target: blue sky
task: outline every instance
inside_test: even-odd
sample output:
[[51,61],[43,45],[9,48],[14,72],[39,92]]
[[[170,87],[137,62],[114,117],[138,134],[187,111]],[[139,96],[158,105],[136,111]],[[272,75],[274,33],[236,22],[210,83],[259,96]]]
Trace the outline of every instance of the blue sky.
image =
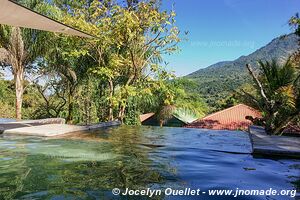
[[168,68],[175,71],[178,76],[186,75],[192,72],[220,61],[233,60],[243,55],[247,55],[270,42],[274,38],[292,31],[288,25],[288,21],[291,16],[300,11],[300,0],[163,0],[163,9],[170,9],[175,2],[175,10],[177,13],[177,25],[181,31],[189,31],[188,40],[183,42],[179,45],[182,51],[170,56],[165,56],[165,60],[169,63]]

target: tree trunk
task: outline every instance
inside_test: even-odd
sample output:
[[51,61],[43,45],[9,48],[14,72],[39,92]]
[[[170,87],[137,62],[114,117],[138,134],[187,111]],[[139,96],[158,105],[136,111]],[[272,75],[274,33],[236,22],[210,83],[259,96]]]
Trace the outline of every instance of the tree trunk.
[[88,108],[89,110],[87,101],[85,98],[84,103],[84,117],[85,125],[88,125],[89,121],[89,112]]
[[[121,122],[122,123],[123,123],[125,116],[125,112],[127,101],[126,99],[126,103],[125,101],[124,103],[123,101],[124,105],[121,105],[119,111],[118,117]],[[131,75],[128,79],[125,85],[125,87],[130,85],[133,80],[135,76],[133,75]],[[126,97],[127,100],[128,97]]]
[[68,124],[72,124],[73,120],[74,103],[74,97],[73,99],[74,92],[74,88],[71,87],[69,90],[68,99],[68,115],[66,120]]
[[24,44],[22,36],[21,29],[18,27],[12,27],[12,30],[11,35],[9,40],[10,44],[8,50],[9,54],[8,59],[12,67],[12,71],[14,76],[16,99],[15,98],[16,117],[17,121],[22,119],[22,104],[24,89],[23,81],[24,79],[24,67],[23,63],[25,56]]
[[66,120],[68,124],[71,124],[73,120],[73,112],[74,108],[73,99],[72,95],[69,94],[68,99],[68,113],[67,120]]
[[122,123],[123,123],[125,115],[125,112],[126,106],[124,105],[120,107],[119,114],[119,118],[121,122]]
[[113,113],[113,83],[111,79],[109,82],[109,108],[108,119],[109,121],[113,121],[114,120]]
[[17,120],[21,120],[22,118],[22,103],[24,90],[23,81],[23,70],[22,66],[20,66],[16,69],[14,73],[15,87],[16,97],[15,101],[16,117]]
[[160,127],[163,127],[163,120],[159,120]]

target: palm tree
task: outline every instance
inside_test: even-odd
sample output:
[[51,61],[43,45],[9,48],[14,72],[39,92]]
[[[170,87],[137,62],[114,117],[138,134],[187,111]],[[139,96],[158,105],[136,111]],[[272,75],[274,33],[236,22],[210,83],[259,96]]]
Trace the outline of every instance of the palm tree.
[[174,105],[165,105],[161,107],[158,113],[158,118],[160,125],[161,128],[167,121],[173,117],[174,112],[176,108]]
[[23,80],[24,82],[24,69],[25,71],[24,63],[26,59],[27,55],[27,53],[24,48],[24,42],[22,36],[21,29],[17,27],[14,27],[10,28],[6,26],[0,25],[0,41],[1,47],[5,50],[3,62],[4,63],[8,65],[11,65],[14,77],[16,96],[16,117],[19,121],[21,119],[22,97],[23,97],[24,87]]
[[[21,121],[22,117],[22,105],[24,89],[24,80],[26,72],[30,69],[35,65],[35,61],[45,53],[49,45],[47,44],[48,38],[50,33],[45,32],[36,30],[28,29],[17,27],[12,27],[5,25],[0,25],[0,50],[1,48],[0,64],[1,66],[10,67],[12,73],[14,77],[15,89],[15,95],[16,119]],[[38,8],[42,11],[49,10],[50,6],[48,4],[34,0],[23,0],[22,4],[30,8]]]
[[11,66],[11,70],[14,77],[16,100],[15,98],[16,112],[16,117],[19,121],[22,116],[21,110],[22,108],[22,102],[24,90],[24,83],[25,68],[28,63],[29,53],[25,50],[25,46],[22,34],[22,30],[18,27],[11,27],[0,25],[0,43],[3,52],[3,56],[2,65],[8,66],[9,65]]
[[272,62],[265,62],[259,61],[260,71],[259,77],[254,71],[250,65],[247,65],[247,68],[254,81],[257,92],[256,96],[243,91],[243,98],[246,102],[244,103],[249,103],[254,106],[261,110],[264,115],[264,119],[266,127],[266,132],[274,134],[280,134],[289,124],[292,121],[300,114],[300,98],[299,89],[297,86],[299,79],[298,80],[299,75],[298,75],[295,67],[289,60],[282,65],[278,64],[274,59]]
[[24,85],[25,71],[31,67],[44,50],[45,42],[40,42],[42,39],[45,40],[46,34],[39,31],[26,29],[22,29],[18,27],[11,27],[4,25],[0,25],[0,46],[2,53],[1,65],[3,66],[10,67],[14,78],[15,88],[15,92],[16,100],[15,98],[16,114],[16,119],[21,121],[22,117],[22,104],[24,89]]

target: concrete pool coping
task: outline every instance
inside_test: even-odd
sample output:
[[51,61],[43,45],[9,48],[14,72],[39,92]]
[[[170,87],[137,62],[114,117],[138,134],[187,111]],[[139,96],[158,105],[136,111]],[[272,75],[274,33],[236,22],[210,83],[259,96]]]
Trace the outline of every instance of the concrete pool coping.
[[69,125],[61,123],[57,123],[57,121],[53,121],[53,123],[47,122],[49,123],[39,123],[39,121],[31,120],[29,121],[16,122],[12,122],[4,123],[0,124],[0,132],[2,132],[2,135],[5,136],[17,135],[32,136],[48,137],[57,136],[69,133],[84,131],[94,130],[107,127],[115,126],[119,126],[121,123],[118,121],[105,122],[97,124],[84,126],[73,125]]
[[300,158],[300,137],[281,136],[267,135],[263,127],[257,126],[250,126],[249,129],[249,134],[252,145],[253,150],[252,154],[256,155],[275,156],[292,157],[296,158]]

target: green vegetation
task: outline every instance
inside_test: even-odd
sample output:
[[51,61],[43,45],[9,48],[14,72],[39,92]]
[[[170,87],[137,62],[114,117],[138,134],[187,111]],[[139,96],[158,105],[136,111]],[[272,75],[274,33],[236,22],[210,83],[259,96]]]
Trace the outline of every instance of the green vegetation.
[[[290,19],[290,25],[295,28],[295,34],[285,35],[275,39],[270,43],[264,47],[247,56],[243,56],[232,62],[221,62],[204,69],[201,69],[187,76],[188,79],[194,82],[194,86],[188,86],[190,91],[201,93],[212,110],[220,110],[233,105],[239,102],[243,102],[260,110],[263,114],[264,118],[260,120],[254,119],[254,122],[260,125],[265,125],[267,131],[271,134],[282,134],[283,130],[289,126],[300,125],[300,103],[299,90],[300,86],[299,81],[300,77],[299,68],[300,59],[299,42],[299,31],[300,23],[298,14]],[[248,72],[250,72],[250,77],[245,67],[248,63]]]
[[[274,39],[270,43],[263,47],[257,50],[251,54],[246,56],[242,56],[234,61],[229,61],[221,62],[199,70],[190,74],[186,78],[190,79],[195,82],[195,86],[189,89],[192,92],[196,92],[202,95],[212,110],[220,110],[226,107],[226,101],[230,98],[232,99],[233,97],[237,100],[234,96],[235,90],[248,84],[251,83],[251,77],[249,77],[247,71],[245,67],[246,64],[250,64],[255,70],[259,68],[258,61],[260,60],[267,61],[271,61],[274,59],[278,60],[279,63],[284,63],[291,55],[291,53],[296,52],[299,47],[298,44],[298,37],[294,34],[289,34]],[[227,105],[230,106],[231,104]]]
[[[152,184],[162,185],[168,181],[165,177],[176,176],[176,169],[171,165],[169,160],[164,158],[159,158],[155,161],[149,156],[155,145],[147,148],[142,144],[150,144],[154,134],[143,135],[148,132],[141,127],[128,127],[124,126],[113,130],[107,129],[100,137],[94,138],[90,141],[83,139],[70,141],[62,139],[42,140],[34,143],[34,148],[28,148],[29,141],[23,140],[17,140],[15,144],[7,144],[4,140],[0,141],[0,148],[3,153],[0,158],[2,159],[1,165],[6,167],[5,173],[0,179],[0,199],[6,200],[26,198],[33,198],[48,199],[54,196],[61,196],[64,198],[76,199],[80,198],[85,199],[90,199],[95,197],[95,193],[90,194],[90,191],[95,191],[97,196],[105,198],[106,192],[115,187],[124,188],[129,187],[135,189],[145,188]],[[28,194],[32,191],[44,191],[46,187],[47,193],[37,194]],[[163,130],[158,130],[156,134],[163,135]]]
[[259,75],[256,74],[250,65],[247,65],[247,68],[250,74],[254,81],[254,87],[256,90],[256,95],[251,94],[243,90],[242,89],[243,95],[242,96],[245,102],[257,108],[263,112],[263,117],[262,122],[265,126],[268,133],[273,134],[281,134],[286,127],[291,123],[295,121],[300,114],[300,90],[299,83],[300,73],[297,71],[295,66],[288,60],[283,66],[279,65],[276,61],[268,62],[259,61],[261,74]]
[[[296,14],[295,16],[291,18],[289,22],[290,22],[290,26],[294,26],[295,30],[295,34],[299,36],[300,36],[300,21],[299,14]],[[296,67],[296,71],[297,69],[300,74],[300,48],[291,56],[291,60]],[[298,116],[297,118],[296,116],[295,122],[294,122],[297,127],[300,127],[300,116]],[[299,88],[300,86],[298,83],[297,87]],[[299,42],[298,40],[299,44],[300,44],[300,39]],[[297,67],[298,65],[298,69]]]
[[[25,84],[26,82],[25,77],[26,73],[30,73],[34,71],[37,60],[41,58],[45,53],[48,46],[48,39],[49,33],[44,32],[36,30],[28,29],[22,29],[18,27],[12,27],[4,25],[0,25],[0,44],[1,52],[0,65],[9,68],[12,73],[14,78],[15,102],[15,116],[19,121],[22,117],[22,107],[24,98],[23,97],[25,90]],[[28,1],[21,1],[24,5],[32,9],[37,9],[40,11],[44,11],[51,7],[46,4],[42,2],[38,3],[34,1]],[[6,99],[3,100],[7,101]]]
[[[200,96],[184,90],[184,80],[177,80],[174,75],[165,69],[162,56],[178,51],[177,44],[181,41],[180,32],[176,26],[175,21],[176,13],[172,10],[161,10],[159,1],[129,1],[122,3],[108,0],[104,1],[93,0],[89,1],[80,0],[70,1],[51,1],[51,4],[39,1],[23,0],[21,3],[48,16],[93,35],[94,39],[88,39],[6,26],[0,25],[0,48],[5,51],[1,60],[1,65],[10,68],[14,76],[14,81],[0,80],[1,92],[0,100],[2,112],[0,117],[13,117],[12,112],[14,106],[17,119],[31,118],[64,117],[68,123],[85,124],[118,119],[127,124],[139,124],[138,116],[143,113],[150,112],[160,112],[168,107],[172,107],[189,112],[199,117],[205,115],[208,109]],[[11,94],[16,93],[15,100]],[[11,111],[7,113],[4,108]]]
[[[147,0],[118,2],[110,0],[100,1],[95,0],[51,1],[20,0],[20,3],[36,11],[95,36],[91,39],[74,37],[40,31],[0,25],[0,63],[2,67],[10,69],[14,78],[11,82],[0,77],[0,117],[22,119],[33,118],[62,117],[66,119],[68,123],[79,124],[87,124],[117,119],[129,125],[139,124],[139,115],[145,113],[156,112],[162,125],[171,115],[200,118],[211,112],[229,107],[241,101],[237,91],[242,91],[249,96],[259,98],[249,76],[245,67],[246,63],[253,66],[253,75],[261,70],[262,74],[256,78],[269,90],[265,92],[272,105],[265,106],[261,97],[255,105],[265,113],[265,122],[269,130],[278,133],[288,124],[280,120],[290,118],[295,121],[293,114],[298,105],[297,92],[295,88],[299,88],[298,80],[295,75],[287,80],[296,82],[287,89],[287,83],[279,82],[271,86],[271,79],[267,73],[267,69],[272,70],[269,74],[283,76],[281,69],[288,70],[291,74],[297,74],[300,69],[292,66],[297,66],[300,59],[298,48],[299,20],[298,15],[290,19],[290,25],[295,27],[296,34],[285,35],[275,39],[267,45],[247,56],[243,56],[234,61],[221,62],[204,69],[199,70],[183,78],[176,78],[174,74],[166,70],[163,55],[178,52],[178,44],[183,36],[176,25],[176,13],[172,10],[162,10],[160,1]],[[278,107],[286,109],[281,114],[277,114]],[[294,51],[290,61],[282,66]],[[269,63],[275,58],[279,63]],[[274,98],[280,101],[273,105]],[[266,61],[259,65],[258,60]]]

